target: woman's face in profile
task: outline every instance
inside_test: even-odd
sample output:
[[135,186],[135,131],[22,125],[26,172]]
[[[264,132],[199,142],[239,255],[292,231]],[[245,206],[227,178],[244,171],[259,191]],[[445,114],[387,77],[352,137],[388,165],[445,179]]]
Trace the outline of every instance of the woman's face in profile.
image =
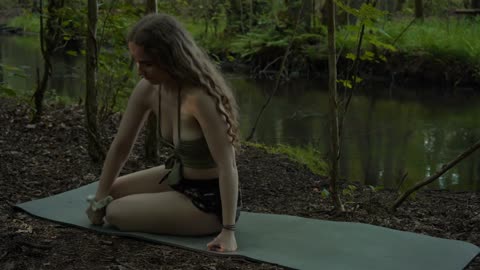
[[159,66],[155,60],[151,57],[145,53],[143,46],[140,46],[132,42],[129,42],[128,45],[130,53],[136,63],[139,75],[147,80],[153,84],[159,84],[166,80],[170,80],[171,77],[166,69]]

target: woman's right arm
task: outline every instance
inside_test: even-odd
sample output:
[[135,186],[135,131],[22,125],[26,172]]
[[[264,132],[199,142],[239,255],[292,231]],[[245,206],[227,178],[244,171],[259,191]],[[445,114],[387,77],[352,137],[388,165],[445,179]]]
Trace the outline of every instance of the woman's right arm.
[[119,174],[124,165],[127,160],[139,132],[151,110],[148,104],[149,96],[151,95],[152,87],[147,81],[141,80],[135,88],[129,99],[126,110],[123,115],[116,135],[108,151],[103,167],[99,182],[98,188],[95,197],[96,201],[103,199],[109,195],[112,184]]

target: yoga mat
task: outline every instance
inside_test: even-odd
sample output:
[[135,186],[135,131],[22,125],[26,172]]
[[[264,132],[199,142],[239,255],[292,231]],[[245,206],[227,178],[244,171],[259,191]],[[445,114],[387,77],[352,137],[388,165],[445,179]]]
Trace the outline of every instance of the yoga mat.
[[[462,270],[480,251],[479,247],[466,242],[437,238],[414,233],[400,231],[367,224],[318,220],[285,215],[279,215],[242,212],[237,225],[237,239],[239,251],[227,255],[244,257],[251,260],[271,263],[294,269],[310,269],[343,270],[348,269],[365,270],[406,269]],[[180,237],[129,232],[121,232],[109,226],[91,226],[84,212],[87,206],[85,199],[88,194],[95,194],[97,183],[93,183],[83,187],[50,197],[20,204],[16,206],[35,216],[61,223],[109,234],[135,238],[196,251],[220,254],[207,251],[205,246],[214,236],[202,237]]]

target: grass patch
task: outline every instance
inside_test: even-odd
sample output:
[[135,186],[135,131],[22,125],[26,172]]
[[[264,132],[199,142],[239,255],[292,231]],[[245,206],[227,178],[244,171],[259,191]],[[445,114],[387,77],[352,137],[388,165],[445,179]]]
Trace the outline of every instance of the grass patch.
[[327,175],[328,171],[328,166],[326,162],[320,158],[320,154],[319,151],[310,146],[311,147],[305,148],[297,147],[281,144],[274,146],[268,146],[263,144],[247,142],[243,142],[244,144],[264,150],[269,153],[274,154],[279,154],[286,155],[290,159],[306,166],[314,173],[321,176]]
[[[392,44],[396,38],[401,37],[396,41],[395,46],[402,54],[417,54],[420,52],[431,56],[435,58],[447,60],[454,59],[475,65],[480,64],[480,18],[460,18],[450,19],[426,18],[424,22],[415,22],[400,36],[410,23],[412,19],[397,19],[390,21],[386,20],[381,28],[385,34],[377,36],[380,40],[388,44]],[[350,52],[354,51],[357,44],[356,38],[358,33],[353,31],[349,28],[342,28],[337,35],[338,47],[344,46],[346,52]]]
[[[436,57],[451,57],[456,59],[474,64],[480,63],[480,18],[475,18],[453,19],[447,20],[435,18],[430,18],[421,23],[414,23],[402,36],[397,42],[397,46],[402,52],[417,51],[425,51]],[[405,21],[389,22],[385,24],[385,31],[389,33],[393,37],[397,37],[409,22]]]

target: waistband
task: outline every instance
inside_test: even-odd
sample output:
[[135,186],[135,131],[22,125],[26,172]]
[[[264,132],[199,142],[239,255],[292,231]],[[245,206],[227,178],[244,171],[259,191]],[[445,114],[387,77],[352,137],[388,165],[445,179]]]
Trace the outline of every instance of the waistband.
[[187,185],[191,187],[218,187],[219,183],[219,178],[203,179],[193,179],[183,178],[180,180],[180,184],[185,185]]

